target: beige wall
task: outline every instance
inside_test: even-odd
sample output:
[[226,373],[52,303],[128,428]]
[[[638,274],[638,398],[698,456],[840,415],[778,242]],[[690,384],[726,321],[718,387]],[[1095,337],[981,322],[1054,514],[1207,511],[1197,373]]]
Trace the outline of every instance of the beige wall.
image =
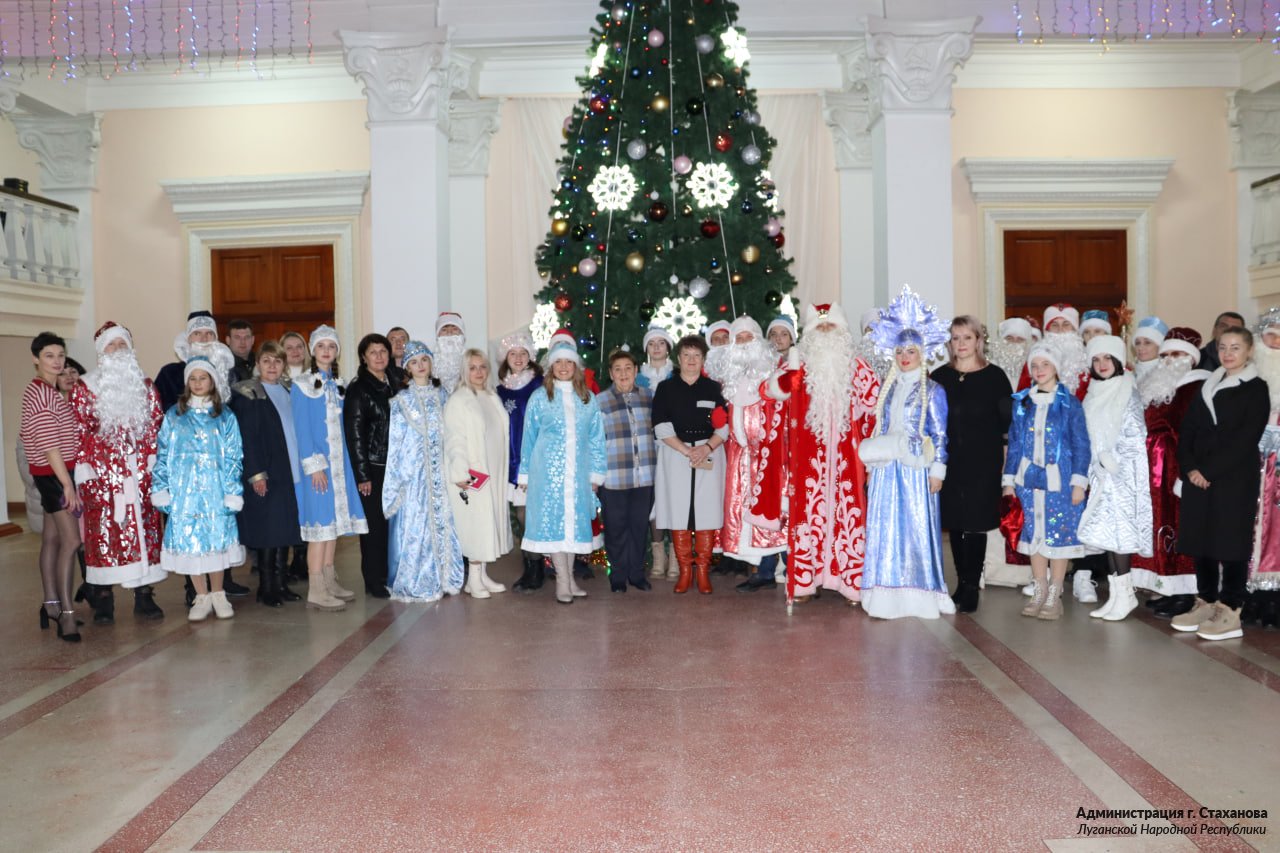
[[[1088,90],[960,90],[955,91],[952,131],[954,162],[966,157],[1127,158],[1168,158],[1175,162],[1152,212],[1151,309],[1171,325],[1188,325],[1205,332],[1219,311],[1237,308],[1235,246],[1235,175],[1230,171],[1225,89]],[[954,173],[956,310],[984,311],[985,304],[980,256],[982,218],[958,165]]]
[[38,159],[33,152],[28,151],[18,146],[16,130],[12,122],[0,118],[0,178],[17,177],[28,181],[32,192],[39,192],[40,180]]
[[[179,223],[159,182],[172,179],[369,170],[369,150],[365,103],[356,102],[108,112],[103,119],[99,174],[99,193],[95,203],[95,280],[97,320],[115,319],[131,326],[143,368],[150,374],[174,357],[171,343],[187,312],[185,248]],[[368,239],[360,238],[360,251],[367,251]],[[362,258],[358,270],[367,272],[367,260]],[[364,290],[364,280],[356,282],[358,292]]]

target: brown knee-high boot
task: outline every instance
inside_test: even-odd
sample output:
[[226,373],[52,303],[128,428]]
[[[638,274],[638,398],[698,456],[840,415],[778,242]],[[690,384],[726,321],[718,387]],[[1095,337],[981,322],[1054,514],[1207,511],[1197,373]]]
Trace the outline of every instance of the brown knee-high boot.
[[693,577],[693,532],[686,530],[671,530],[671,537],[679,572],[673,591],[678,594],[682,594],[688,591],[692,583]]
[[694,545],[696,553],[696,581],[699,592],[703,594],[710,594],[712,590],[709,574],[715,538],[717,531],[711,530],[694,532]]

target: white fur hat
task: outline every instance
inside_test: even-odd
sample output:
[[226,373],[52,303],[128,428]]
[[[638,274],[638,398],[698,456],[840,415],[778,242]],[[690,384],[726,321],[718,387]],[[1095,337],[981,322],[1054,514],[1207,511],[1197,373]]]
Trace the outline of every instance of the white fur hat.
[[764,335],[758,322],[748,315],[744,314],[735,319],[730,327],[731,342],[736,339],[737,335],[742,332],[750,332],[757,341],[764,339]]
[[1033,340],[1033,327],[1026,319],[1019,317],[1012,317],[1001,322],[998,327],[998,335],[1002,341],[1010,337],[1018,337],[1029,342]]
[[880,312],[879,308],[874,308],[862,313],[860,320],[860,330],[867,330],[879,320]]
[[318,342],[326,340],[333,342],[338,349],[340,354],[341,348],[336,329],[326,324],[322,324],[312,331],[308,344],[308,351],[313,355]]
[[[824,322],[829,322],[846,329],[849,327],[847,318],[839,304],[810,304],[806,309],[803,331],[807,334]],[[876,312],[878,318],[880,312]]]
[[730,333],[730,337],[732,338],[731,324],[727,321],[723,320],[719,320],[708,325],[704,331],[704,336],[709,345],[713,334],[719,330],[723,330]]
[[580,367],[582,366],[582,360],[580,355],[574,347],[564,343],[554,344],[546,356],[545,361],[548,366],[552,365],[557,361],[564,360],[568,360],[572,361]]
[[466,331],[465,324],[461,315],[455,312],[443,312],[438,315],[435,325],[435,333],[438,338],[442,328],[447,325],[454,325],[465,335]]
[[1120,337],[1108,334],[1095,336],[1086,344],[1086,352],[1090,360],[1098,355],[1108,355],[1113,357],[1122,367],[1125,362],[1125,343]]
[[1042,323],[1043,329],[1047,330],[1053,321],[1060,318],[1067,320],[1076,331],[1080,330],[1080,316],[1077,309],[1066,303],[1058,303],[1045,309]]
[[1138,324],[1133,336],[1135,340],[1142,338],[1150,341],[1158,345],[1163,342],[1169,330],[1169,326],[1156,316],[1150,316],[1141,320]]
[[1032,360],[1038,358],[1042,358],[1053,364],[1056,372],[1061,373],[1061,366],[1057,357],[1051,348],[1042,344],[1037,344],[1032,347],[1028,353],[1026,363],[1029,371]]
[[505,363],[508,355],[513,349],[525,349],[531,360],[536,354],[536,348],[530,335],[523,331],[518,331],[502,338],[499,343],[498,351],[500,363]]
[[108,344],[117,339],[122,339],[126,341],[130,349],[134,348],[131,334],[127,328],[112,321],[107,321],[97,331],[94,338],[94,346],[98,355],[102,355]]
[[794,321],[788,316],[783,315],[775,318],[771,321],[765,331],[766,335],[770,335],[774,328],[785,328],[789,333],[793,343],[796,341],[796,330]]
[[647,348],[650,342],[655,339],[660,339],[666,342],[669,352],[673,350],[675,343],[669,331],[660,325],[651,324],[643,337],[642,344],[642,349],[647,352]]

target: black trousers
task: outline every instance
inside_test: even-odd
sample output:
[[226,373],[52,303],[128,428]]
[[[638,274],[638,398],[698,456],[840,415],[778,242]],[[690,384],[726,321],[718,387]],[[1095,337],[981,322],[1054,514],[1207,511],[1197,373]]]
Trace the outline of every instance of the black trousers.
[[[1244,603],[1247,596],[1247,561],[1221,561],[1221,576],[1219,577],[1219,561],[1211,558],[1198,557],[1196,561],[1198,596],[1207,603],[1221,602],[1232,609],[1240,609]],[[1221,580],[1221,588],[1219,593],[1219,580]]]
[[605,546],[611,566],[611,585],[621,586],[628,582],[634,585],[644,580],[644,564],[645,550],[649,534],[649,516],[654,502],[654,490],[652,486],[631,489],[613,490],[601,487],[597,492],[603,515]]
[[360,535],[361,569],[366,589],[380,590],[386,587],[388,572],[389,524],[383,513],[382,506],[382,495],[385,476],[385,468],[381,466],[371,466],[372,482],[371,494],[367,496],[359,495],[370,532]]

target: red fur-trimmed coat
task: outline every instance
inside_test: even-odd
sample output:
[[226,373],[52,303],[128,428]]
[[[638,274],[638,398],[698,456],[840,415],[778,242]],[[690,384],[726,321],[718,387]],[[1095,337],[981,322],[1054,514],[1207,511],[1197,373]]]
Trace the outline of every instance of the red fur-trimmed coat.
[[[858,445],[874,431],[879,381],[872,367],[859,357],[854,366],[848,429],[834,441],[822,441],[809,426],[805,417],[811,401],[804,366],[783,371],[769,381],[769,395],[785,401],[787,436],[786,494],[788,539],[787,576],[788,598],[812,595],[818,589],[833,589],[849,600],[859,600],[866,534],[866,470],[858,455]],[[778,494],[777,507],[758,500],[756,513],[764,518],[782,518],[781,490],[775,471],[773,487],[765,483],[761,495]]]

